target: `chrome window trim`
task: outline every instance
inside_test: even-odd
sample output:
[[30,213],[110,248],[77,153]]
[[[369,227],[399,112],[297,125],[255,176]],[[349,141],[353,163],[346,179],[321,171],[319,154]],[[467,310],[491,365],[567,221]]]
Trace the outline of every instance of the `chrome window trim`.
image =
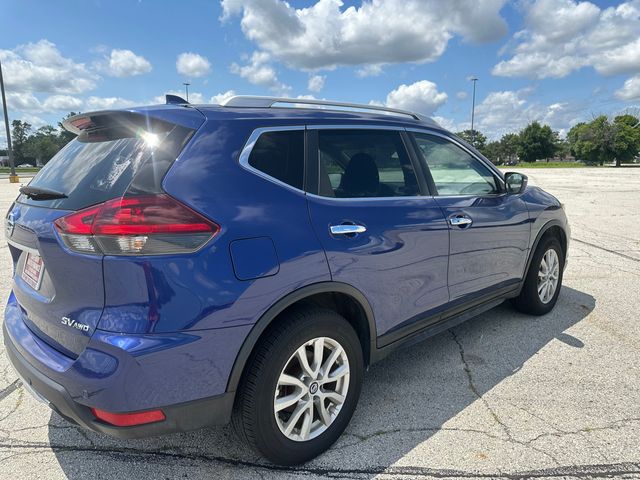
[[434,197],[430,195],[402,196],[384,197],[351,197],[347,198],[333,197],[328,197],[310,193],[306,191],[306,195],[313,198],[339,202],[352,202],[356,201],[358,202],[363,201],[368,202],[368,201],[391,200],[406,200],[413,199],[418,200],[431,199]]
[[439,197],[454,197],[458,198],[463,197],[495,197],[501,195],[503,195],[506,188],[502,174],[493,164],[479,157],[470,150],[462,143],[447,135],[425,128],[420,129],[418,128],[406,128],[406,132],[416,133],[420,133],[428,135],[440,137],[452,143],[460,148],[489,169],[490,171],[497,180],[502,191],[492,194],[475,195],[471,194],[449,195],[435,195]]
[[[288,184],[257,169],[250,165],[249,162],[250,155],[255,144],[259,138],[263,133],[287,131],[305,131],[305,125],[295,125],[293,126],[283,126],[261,127],[253,130],[245,144],[239,156],[239,163],[241,167],[254,174],[268,181],[300,194],[306,195],[308,193],[303,190]],[[305,161],[303,151],[303,162]]]
[[477,156],[462,144],[449,136],[426,128],[414,128],[391,125],[341,124],[321,124],[280,126],[260,127],[253,130],[240,153],[239,164],[246,170],[270,182],[283,187],[293,192],[315,198],[339,202],[349,202],[391,200],[424,199],[438,197],[453,197],[457,198],[472,197],[494,197],[505,194],[503,192],[485,195],[428,195],[377,197],[358,197],[348,198],[328,197],[310,193],[292,186],[253,167],[249,163],[250,154],[258,139],[263,133],[283,131],[326,130],[339,130],[348,129],[402,131],[425,134],[440,137],[451,142],[490,169],[504,190],[504,182],[502,178],[495,174],[495,167]]
[[407,129],[402,126],[398,126],[355,124],[351,125],[347,124],[338,124],[334,125],[328,124],[319,124],[315,125],[306,125],[307,130],[342,130],[346,129],[363,130],[379,130],[400,131],[404,131]]

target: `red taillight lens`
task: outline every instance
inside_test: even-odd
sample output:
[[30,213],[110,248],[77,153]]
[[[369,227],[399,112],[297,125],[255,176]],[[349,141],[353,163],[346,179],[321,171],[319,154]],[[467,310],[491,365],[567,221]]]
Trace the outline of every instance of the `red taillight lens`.
[[219,231],[219,226],[166,194],[157,194],[118,198],[74,213],[59,219],[54,222],[66,245],[73,250],[88,253],[103,253],[111,255],[144,255],[182,253],[196,250]]
[[165,414],[160,410],[154,410],[142,412],[128,413],[121,414],[119,413],[113,413],[98,409],[92,408],[91,410],[96,418],[104,422],[115,426],[122,427],[141,425],[151,423],[162,421],[166,419]]
[[102,205],[99,214],[93,222],[93,235],[137,235],[167,233],[216,233],[219,227],[167,195],[154,195],[151,196],[127,197],[109,201]]
[[59,231],[70,234],[88,235],[92,235],[92,226],[96,216],[100,210],[100,206],[94,206],[69,215],[61,218],[54,222]]

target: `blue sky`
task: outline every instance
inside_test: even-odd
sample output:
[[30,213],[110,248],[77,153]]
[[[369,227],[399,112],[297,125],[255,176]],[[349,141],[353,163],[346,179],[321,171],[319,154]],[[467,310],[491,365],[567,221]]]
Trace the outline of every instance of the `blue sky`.
[[569,0],[372,0],[362,1],[316,0],[284,2],[280,0],[187,0],[183,1],[119,0],[0,0],[0,58],[3,63],[11,119],[21,118],[37,126],[58,121],[69,110],[80,111],[158,102],[166,91],[183,92],[182,82],[189,81],[192,102],[215,102],[233,94],[301,96],[367,103],[372,102],[419,111],[433,116],[445,126],[456,130],[469,127],[471,103],[470,75],[478,76],[476,108],[477,127],[492,138],[521,128],[532,120],[541,120],[564,133],[577,122],[601,113],[612,114],[625,110],[640,111],[640,0],[589,2]]

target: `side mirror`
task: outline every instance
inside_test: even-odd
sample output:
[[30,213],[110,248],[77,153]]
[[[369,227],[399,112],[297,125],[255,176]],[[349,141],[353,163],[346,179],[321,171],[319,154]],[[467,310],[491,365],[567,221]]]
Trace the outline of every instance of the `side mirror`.
[[507,172],[504,177],[507,193],[508,194],[518,194],[522,193],[526,189],[528,182],[528,177],[524,174],[513,172]]

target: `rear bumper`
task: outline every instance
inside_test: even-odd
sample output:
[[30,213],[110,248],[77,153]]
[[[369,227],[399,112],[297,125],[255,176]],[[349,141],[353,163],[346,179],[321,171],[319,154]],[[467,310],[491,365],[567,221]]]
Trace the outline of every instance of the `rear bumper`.
[[69,421],[94,431],[103,433],[119,438],[138,438],[197,429],[207,426],[225,424],[229,422],[233,405],[234,395],[229,392],[214,397],[161,408],[167,418],[163,421],[139,426],[127,427],[115,427],[97,420],[93,415],[89,407],[75,401],[62,385],[55,382],[40,372],[28,362],[17,350],[13,344],[5,326],[3,332],[6,351],[11,362],[24,384],[35,393],[39,400],[43,401],[63,417]]
[[[23,319],[23,312],[12,294],[5,310],[3,329],[5,347],[8,357],[28,388],[41,400],[69,420],[92,430],[123,438],[135,438],[196,429],[205,426],[226,424],[230,419],[235,392],[226,392],[230,372],[239,350],[251,326],[166,334],[119,334],[97,330],[93,332],[84,351],[75,359],[64,355],[44,342],[29,329]],[[161,409],[166,417],[164,421],[131,427],[116,427],[95,418],[90,409],[95,408],[113,413],[129,413]]]

